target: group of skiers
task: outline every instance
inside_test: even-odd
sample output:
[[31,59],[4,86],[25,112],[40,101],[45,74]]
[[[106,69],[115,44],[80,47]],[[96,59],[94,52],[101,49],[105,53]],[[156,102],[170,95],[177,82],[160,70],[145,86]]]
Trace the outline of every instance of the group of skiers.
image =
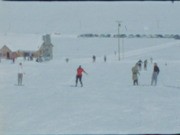
[[[138,81],[138,75],[140,75],[140,72],[139,72],[141,69],[142,62],[140,59],[132,68],[132,75],[133,85],[137,85],[139,84]],[[79,81],[82,88],[83,86],[82,77],[83,73],[88,74],[81,66],[80,64],[79,67],[77,69],[75,84],[76,88],[78,84]],[[154,63],[154,65],[151,81],[151,85],[157,85],[157,78],[160,71],[159,67],[158,67],[157,63]],[[19,63],[18,76],[18,85],[22,85],[23,75],[24,74],[23,70],[23,66],[21,62]],[[145,60],[144,63],[144,70],[146,70],[147,66],[147,60]]]
[[[97,62],[96,61],[96,56],[94,54],[92,57],[93,63]],[[104,56],[104,62],[108,61],[107,60],[107,58],[105,54]]]
[[[75,83],[76,83],[75,85],[77,88],[78,82],[79,81],[81,85],[81,87],[83,87],[82,76],[83,73],[88,74],[81,66],[81,64],[77,69],[76,79]],[[24,85],[22,83],[23,79],[23,75],[25,74],[23,70],[23,66],[21,61],[18,66],[18,84],[16,85],[20,86]]]
[[142,70],[142,65],[144,62],[144,71],[145,70],[147,70],[147,63],[148,63],[147,59],[143,60],[145,61],[143,62],[141,59],[137,62],[137,64],[139,68],[139,70]]
[[[139,71],[141,70],[141,66],[142,62],[140,59],[132,68],[132,75],[133,85],[138,85],[139,84],[138,81],[138,75],[140,75],[140,72]],[[154,63],[153,71],[151,79],[151,85],[157,85],[157,80],[160,70],[157,64],[158,63]],[[144,70],[147,70],[147,60],[145,60],[144,63]]]

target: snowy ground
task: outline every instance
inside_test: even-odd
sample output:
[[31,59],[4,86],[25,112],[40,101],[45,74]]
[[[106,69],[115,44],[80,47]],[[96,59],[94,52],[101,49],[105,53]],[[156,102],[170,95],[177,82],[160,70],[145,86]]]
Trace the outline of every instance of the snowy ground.
[[[180,108],[179,104],[180,100],[180,68],[179,70],[180,62],[179,57],[180,41],[176,40],[158,39],[124,39],[124,47],[124,52],[121,56],[121,61],[118,61],[117,55],[115,56],[114,51],[117,50],[117,39],[91,38],[86,39],[70,37],[66,38],[63,37],[53,36],[52,41],[54,45],[54,58],[51,62],[37,63],[34,61],[25,61],[18,59],[14,65],[9,61],[2,59],[0,66],[0,120],[1,134],[5,135],[8,134],[56,134],[61,133],[65,134],[90,133],[116,133],[127,134],[132,133],[136,134],[141,133],[180,133]],[[139,78],[140,86],[133,86],[131,78],[131,67],[140,59],[144,60],[148,58],[148,67],[147,71],[141,70]],[[151,77],[153,65],[149,60],[152,56],[155,63],[156,61],[160,68],[160,73],[157,86],[150,86]],[[80,65],[89,73],[83,76],[84,87],[72,87],[75,83],[76,68]],[[17,67],[19,61],[23,62],[25,73],[23,82],[25,86],[14,86],[17,82]],[[98,60],[94,63],[92,62],[92,55],[96,55]],[[107,57],[107,62],[102,61],[105,54]],[[70,59],[69,63],[65,62],[66,57]]]
[[[54,46],[54,58],[51,62],[39,63],[32,61],[24,61],[21,59],[17,59],[16,63],[2,59],[0,65],[0,135],[51,134],[81,134],[96,133],[107,134],[118,133],[122,134],[157,133],[180,133],[180,64],[180,41],[169,39],[127,39],[121,40],[121,61],[118,61],[118,56],[113,53],[118,50],[117,39],[93,38],[76,38],[76,35],[87,33],[108,34],[117,34],[117,21],[121,21],[120,33],[131,34],[179,34],[180,24],[179,14],[180,10],[180,2],[73,2],[12,2],[0,1],[0,48],[5,44],[14,51],[20,49],[26,50],[33,49],[37,49],[42,44],[41,39],[42,35],[50,33],[61,33],[57,35],[52,34],[52,42]],[[149,62],[147,71],[141,70],[139,78],[140,86],[133,86],[132,81],[131,68],[140,59],[144,60],[148,59]],[[72,87],[75,83],[76,68],[80,65],[89,73],[83,76],[84,87]],[[160,68],[160,72],[157,86],[150,86],[153,65],[149,60],[152,56],[155,63],[156,61]],[[23,62],[25,73],[23,82],[24,86],[20,87],[16,86],[17,80],[17,67],[19,62]],[[97,55],[97,62],[92,64],[92,55]],[[105,54],[107,57],[107,62],[102,61]],[[66,58],[69,58],[69,63],[64,62]]]

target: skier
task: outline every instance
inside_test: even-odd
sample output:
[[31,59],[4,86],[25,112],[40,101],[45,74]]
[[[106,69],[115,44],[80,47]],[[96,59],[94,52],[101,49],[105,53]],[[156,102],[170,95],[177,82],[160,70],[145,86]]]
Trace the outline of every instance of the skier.
[[104,57],[104,62],[106,62],[107,58],[105,54]]
[[141,58],[138,62],[139,70],[141,70],[142,61]]
[[147,70],[147,63],[148,63],[147,59],[145,60],[144,61],[144,70]]
[[152,57],[150,59],[152,65],[153,61],[153,58]]
[[67,58],[65,60],[67,64],[69,62],[69,58]]
[[133,85],[138,85],[138,73],[140,75],[138,67],[138,63],[136,63],[134,67],[132,69],[132,73]]
[[96,56],[94,55],[91,57],[93,58],[93,62],[97,61],[96,60]]
[[84,72],[86,75],[87,73],[81,66],[81,65],[77,68],[76,81],[76,85],[75,85],[77,88],[78,81],[79,79],[81,86],[82,87],[83,87],[82,78],[82,73]]
[[160,71],[158,65],[157,67],[157,63],[154,63],[153,74],[152,73],[151,85],[154,85],[152,84],[157,85],[157,78]]
[[18,84],[19,86],[22,85],[23,75],[24,74],[23,69],[22,63],[20,61],[18,69]]

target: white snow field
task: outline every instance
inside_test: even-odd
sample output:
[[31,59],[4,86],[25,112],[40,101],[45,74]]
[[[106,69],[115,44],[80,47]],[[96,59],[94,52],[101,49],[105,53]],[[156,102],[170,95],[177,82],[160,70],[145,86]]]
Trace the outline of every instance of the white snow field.
[[[1,131],[4,134],[52,134],[63,133],[67,134],[88,133],[116,133],[127,134],[131,133],[135,134],[142,133],[180,133],[180,109],[179,105],[180,99],[180,69],[178,68],[180,64],[179,55],[180,41],[163,39],[159,40],[155,39],[125,39],[124,46],[124,57],[119,62],[113,51],[116,47],[117,39],[104,39],[92,38],[88,39],[72,38],[52,37],[54,48],[54,58],[51,62],[38,63],[34,61],[24,61],[21,59],[17,59],[16,63],[2,59],[0,66],[0,84]],[[140,86],[132,86],[131,69],[139,59],[143,60],[148,59],[148,69],[140,71],[139,82]],[[149,61],[150,56],[160,66],[160,73],[157,86],[150,86],[153,65]],[[72,87],[75,83],[76,68],[81,64],[88,74],[83,76],[84,87]],[[17,82],[17,67],[19,62],[23,62],[25,74],[23,82],[24,86],[14,86]],[[91,56],[97,55],[97,61],[93,64]],[[107,56],[107,62],[102,61],[105,53]],[[66,57],[70,59],[68,64],[64,61]]]
[[[123,27],[120,31],[128,34],[133,33],[161,33],[165,34],[169,33],[178,34],[180,28],[179,9],[180,3],[174,1],[174,4],[165,2],[150,3],[146,2],[129,3],[93,2],[61,3],[31,2],[27,3],[19,2],[4,2],[0,1],[0,26],[1,30],[0,39],[0,48],[5,44],[15,50],[22,49],[37,49],[42,42],[41,39],[42,34],[60,32],[62,35],[57,35],[51,34],[51,39],[54,46],[53,50],[54,52],[53,60],[48,62],[38,63],[34,61],[25,61],[19,57],[14,64],[10,61],[1,58],[0,69],[0,135],[53,134],[156,134],[167,134],[180,133],[180,56],[179,52],[180,48],[180,40],[166,39],[127,38],[120,42],[121,48],[121,60],[118,62],[118,56],[114,54],[118,47],[118,42],[117,38],[77,38],[77,35],[83,33],[117,33],[117,25],[116,20],[123,20],[123,26],[127,25],[127,32]],[[139,59],[143,60],[148,59],[148,65],[147,72],[143,68],[140,72],[139,81],[139,86],[133,86],[131,69]],[[76,69],[80,64],[89,75],[83,75],[83,87],[73,87],[75,81]],[[157,86],[150,86],[153,65],[150,61],[151,56],[153,58],[153,62],[157,62],[160,69]],[[25,74],[23,80],[23,86],[16,86],[17,82],[17,74],[19,61],[23,63]],[[97,59],[95,63],[92,62],[92,55],[96,55]],[[105,54],[107,57],[107,62],[102,61]],[[65,58],[70,58],[67,64]]]

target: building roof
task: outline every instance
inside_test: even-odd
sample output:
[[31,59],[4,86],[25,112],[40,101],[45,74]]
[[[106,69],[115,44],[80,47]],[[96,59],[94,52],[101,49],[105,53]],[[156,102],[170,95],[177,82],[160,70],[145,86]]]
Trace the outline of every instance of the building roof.
[[1,48],[0,49],[1,54],[3,52],[11,52],[11,49],[10,49],[5,45]]
[[34,51],[39,49],[43,41],[42,38],[42,36],[37,34],[14,34],[10,33],[12,34],[0,34],[0,48],[2,48],[5,44],[10,50],[14,51],[21,50],[25,50]]

